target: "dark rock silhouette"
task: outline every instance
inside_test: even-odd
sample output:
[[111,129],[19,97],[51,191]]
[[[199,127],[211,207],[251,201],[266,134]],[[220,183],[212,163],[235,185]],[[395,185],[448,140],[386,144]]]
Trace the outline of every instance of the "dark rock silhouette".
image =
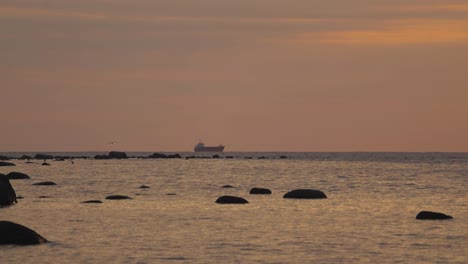
[[7,176],[10,180],[23,179],[31,179],[29,178],[31,177],[26,174],[19,172],[11,172],[7,174]]
[[39,153],[35,155],[34,158],[34,159],[41,160],[53,159],[54,158],[53,155]]
[[167,155],[159,153],[153,153],[153,154],[149,156],[149,158],[158,159],[177,159],[175,158],[179,159],[182,158],[179,154],[175,154]]
[[48,241],[33,230],[27,227],[8,221],[0,221],[0,244],[3,245],[9,244],[16,245],[35,245],[45,243]]
[[220,155],[215,154],[215,155],[212,156],[213,159],[217,159],[221,158]]
[[98,200],[89,200],[81,202],[82,203],[104,203],[102,201]]
[[4,160],[10,160],[11,158],[6,156],[0,155],[0,160],[6,161]]
[[222,188],[236,188],[234,186],[230,185],[226,185],[222,186]]
[[48,186],[57,185],[55,182],[47,181],[43,182],[34,183],[33,185],[44,186]]
[[40,165],[45,166],[49,166],[50,164],[46,162],[44,162]]
[[94,159],[103,160],[105,159],[106,160],[110,158],[106,155],[104,154],[102,155],[95,155]]
[[225,204],[245,204],[249,202],[245,199],[241,197],[229,196],[221,196],[215,201],[216,203]]
[[37,198],[53,198],[50,196],[40,196]]
[[5,166],[17,166],[13,163],[0,161],[0,167]]
[[287,156],[280,156],[280,159],[287,159]]
[[110,159],[126,159],[128,158],[125,152],[114,151],[110,151],[112,152],[109,152],[108,157]]
[[109,196],[108,196],[104,199],[113,200],[119,200],[128,199],[132,199],[132,198],[127,196],[121,195],[111,195]]
[[152,188],[146,185],[143,185],[138,188],[143,189]]
[[168,193],[165,195],[171,196],[178,195],[175,193]]
[[426,211],[422,211],[417,214],[416,219],[421,220],[442,220],[453,219],[453,217],[452,216],[437,212]]
[[21,155],[23,156],[19,159],[25,160],[29,160],[33,158],[32,157],[27,155]]
[[16,194],[12,186],[9,181],[8,177],[6,175],[0,174],[0,206],[9,206],[14,204],[17,203]]
[[310,189],[298,189],[289,192],[284,195],[283,198],[302,199],[318,199],[327,198],[327,197],[322,191]]
[[264,188],[259,188],[255,187],[250,190],[249,194],[272,194],[272,191],[268,189]]
[[231,156],[226,156],[226,159],[233,159],[235,157]]

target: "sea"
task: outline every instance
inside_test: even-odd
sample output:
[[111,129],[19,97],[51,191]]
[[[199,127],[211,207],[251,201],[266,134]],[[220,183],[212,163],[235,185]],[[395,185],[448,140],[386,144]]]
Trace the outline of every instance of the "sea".
[[[7,220],[29,227],[47,239],[49,243],[33,246],[0,246],[0,263],[164,263],[168,264],[189,263],[468,263],[468,153],[377,153],[365,152],[351,153],[243,152],[228,152],[220,154],[220,158],[212,159],[210,154],[180,153],[182,159],[147,159],[139,158],[153,153],[126,152],[133,158],[118,160],[77,159],[61,161],[48,160],[49,166],[41,166],[42,160],[10,160],[16,167],[0,167],[0,174],[16,171],[28,174],[32,179],[10,181],[20,199],[16,205],[0,209],[0,220]],[[314,189],[323,191],[329,198],[312,200],[284,199],[283,194],[295,189]],[[451,220],[416,220],[415,216],[422,210],[441,212],[453,216]],[[248,204],[217,204],[214,200],[223,195],[239,196],[249,200]],[[52,153],[52,155],[93,157],[100,152]],[[250,195],[249,190],[254,187],[267,188],[272,191],[272,195]],[[106,200],[107,195],[125,195],[133,198],[126,200]],[[52,180],[56,186],[37,186],[32,183]],[[7,156],[19,157],[36,153],[0,153]],[[84,204],[85,200],[101,200],[103,204]],[[185,159],[194,155],[200,158]],[[151,188],[141,189],[142,184]],[[233,188],[222,188],[229,184]]]

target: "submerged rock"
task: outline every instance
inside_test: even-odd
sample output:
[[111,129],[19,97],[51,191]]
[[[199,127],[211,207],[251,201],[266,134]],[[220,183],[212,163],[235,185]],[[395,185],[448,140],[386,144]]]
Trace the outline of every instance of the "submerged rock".
[[27,227],[8,221],[0,221],[0,244],[5,245],[5,244],[24,245],[33,245],[45,243],[48,241],[33,230]]
[[453,219],[453,217],[449,215],[447,215],[443,213],[427,211],[422,211],[417,214],[416,219],[421,220],[442,220]]
[[46,162],[44,162],[40,165],[45,166],[49,166],[50,164]]
[[241,197],[231,196],[221,196],[215,201],[216,203],[225,204],[245,204],[249,202],[245,199]]
[[33,185],[44,186],[48,186],[57,185],[55,182],[47,181],[43,182],[34,183]]
[[9,181],[8,177],[2,174],[0,174],[0,206],[9,206],[14,204],[17,203],[16,195],[15,191]]
[[7,174],[7,176],[10,180],[23,179],[30,179],[30,175],[29,177],[27,174],[19,172],[11,172]]
[[98,200],[89,200],[81,202],[82,203],[104,203],[102,201]]
[[104,199],[113,200],[119,200],[128,199],[132,199],[132,198],[127,196],[121,195],[111,195],[109,196],[108,196]]
[[327,197],[322,191],[310,189],[298,189],[289,192],[284,195],[283,198],[302,199],[320,199],[327,198]]
[[152,188],[146,185],[143,185],[138,188],[143,189]]
[[230,185],[226,185],[222,186],[222,188],[236,188],[234,186]]
[[17,166],[13,163],[0,161],[0,167],[5,166]]
[[250,190],[249,194],[272,194],[272,191],[268,189],[264,188],[259,188],[255,187]]

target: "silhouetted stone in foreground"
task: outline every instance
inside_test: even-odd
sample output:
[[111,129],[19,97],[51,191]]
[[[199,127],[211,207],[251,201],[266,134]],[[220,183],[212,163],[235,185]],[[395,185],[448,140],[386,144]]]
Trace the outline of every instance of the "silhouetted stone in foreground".
[[[17,203],[16,194],[12,186],[9,181],[8,177],[2,174],[0,174],[0,206],[9,206],[14,204]],[[0,232],[0,237],[2,236]]]
[[27,227],[8,221],[0,221],[0,244],[4,245],[8,244],[17,245],[35,245],[45,243],[48,241],[43,237],[31,229]]
[[437,212],[426,211],[422,211],[417,214],[416,219],[421,220],[442,220],[453,219],[453,217],[452,216]]
[[50,181],[44,181],[46,182],[41,182],[35,183],[32,185],[43,186],[47,186],[58,185],[54,182]]
[[318,199],[327,198],[327,197],[322,191],[310,189],[298,189],[289,192],[284,195],[283,198],[302,199]]
[[117,200],[132,199],[132,198],[127,196],[121,195],[111,195],[109,196],[108,196],[104,199],[113,200]]
[[17,166],[13,163],[0,161],[0,167],[5,166]]
[[259,188],[255,187],[250,190],[249,194],[272,194],[272,191],[268,189],[264,188]]
[[111,159],[126,159],[128,158],[125,152],[113,151],[112,151],[108,154],[108,158]]
[[103,203],[103,202],[99,200],[86,200],[88,201],[84,201],[80,203],[100,203],[98,204]]
[[26,174],[19,172],[11,172],[7,174],[7,176],[10,180],[23,179],[31,179],[29,178],[31,177]]
[[245,199],[241,197],[229,196],[221,196],[215,201],[216,203],[225,204],[245,204],[249,202]]

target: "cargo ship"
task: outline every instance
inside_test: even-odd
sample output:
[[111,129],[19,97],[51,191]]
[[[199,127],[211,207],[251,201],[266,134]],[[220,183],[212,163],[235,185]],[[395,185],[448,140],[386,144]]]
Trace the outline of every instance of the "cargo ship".
[[215,146],[204,146],[206,145],[202,142],[200,142],[194,147],[194,151],[197,152],[223,152],[224,148],[224,146],[223,145]]

